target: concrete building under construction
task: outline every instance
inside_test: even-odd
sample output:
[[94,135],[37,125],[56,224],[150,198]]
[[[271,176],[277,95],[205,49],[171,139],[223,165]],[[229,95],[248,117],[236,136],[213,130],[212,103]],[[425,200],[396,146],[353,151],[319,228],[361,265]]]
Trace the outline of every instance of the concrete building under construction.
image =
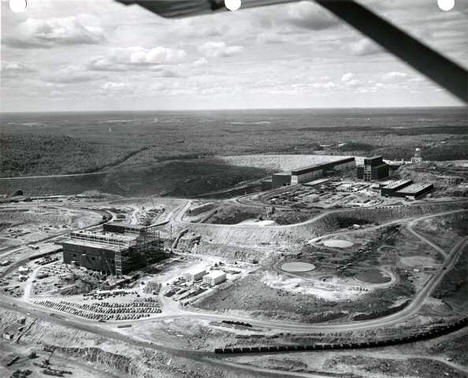
[[156,262],[164,258],[164,253],[163,244],[160,238],[159,232],[150,228],[142,228],[138,231],[133,227],[123,226],[115,230],[111,227],[114,232],[108,232],[109,227],[105,227],[102,232],[85,231],[71,232],[69,239],[61,243],[63,247],[63,259],[65,264],[75,264],[91,270],[98,271],[107,274],[120,275],[125,274]]
[[384,162],[382,156],[374,156],[370,157],[364,158],[363,163],[357,166],[357,178],[366,181],[380,180],[389,176],[389,165]]

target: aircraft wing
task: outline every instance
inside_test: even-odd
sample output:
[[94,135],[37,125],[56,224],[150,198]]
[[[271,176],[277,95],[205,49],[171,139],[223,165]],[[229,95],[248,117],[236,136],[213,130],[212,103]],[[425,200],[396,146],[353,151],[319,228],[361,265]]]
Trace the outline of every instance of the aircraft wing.
[[[319,4],[377,43],[391,53],[395,55],[464,102],[468,104],[468,71],[463,67],[422,43],[391,23],[385,20],[362,5],[352,0],[314,0]],[[180,17],[188,17],[222,11],[228,11],[223,0],[115,0],[126,5],[137,4],[163,17],[173,18]],[[243,0],[241,9],[271,5],[292,2],[296,0]]]

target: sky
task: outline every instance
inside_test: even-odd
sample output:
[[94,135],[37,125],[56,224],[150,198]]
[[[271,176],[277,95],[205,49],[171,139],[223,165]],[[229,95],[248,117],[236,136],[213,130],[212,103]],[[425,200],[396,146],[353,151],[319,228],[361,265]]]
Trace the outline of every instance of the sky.
[[[136,5],[128,6],[109,0],[28,0],[27,12],[12,13],[6,0],[1,0],[1,111],[64,111],[289,108],[436,106],[463,105],[448,93],[313,2],[301,2],[181,19],[164,19]],[[366,0],[365,5],[430,46],[464,66],[468,67],[468,0],[457,0],[456,8],[446,13],[439,9],[435,0]]]

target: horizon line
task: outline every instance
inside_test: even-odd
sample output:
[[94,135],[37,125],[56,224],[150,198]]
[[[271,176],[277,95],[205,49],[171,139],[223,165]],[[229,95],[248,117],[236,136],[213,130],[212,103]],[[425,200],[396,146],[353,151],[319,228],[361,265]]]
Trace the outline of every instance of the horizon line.
[[415,106],[409,105],[407,106],[380,106],[358,107],[297,107],[275,108],[210,108],[188,109],[127,109],[117,110],[113,109],[91,110],[36,110],[14,111],[6,111],[0,110],[0,114],[51,113],[90,113],[123,112],[193,112],[216,111],[259,111],[266,110],[273,111],[278,110],[282,111],[287,110],[355,110],[388,109],[427,109],[450,108],[468,108],[468,105],[433,105],[427,106],[419,105]]

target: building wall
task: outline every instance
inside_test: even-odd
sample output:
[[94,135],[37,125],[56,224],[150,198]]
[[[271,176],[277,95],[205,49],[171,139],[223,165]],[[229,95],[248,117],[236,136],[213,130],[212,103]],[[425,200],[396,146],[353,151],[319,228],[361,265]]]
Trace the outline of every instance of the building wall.
[[291,184],[297,184],[299,183],[311,181],[318,178],[323,177],[323,169],[319,169],[314,171],[299,175],[292,175],[291,178]]
[[371,168],[371,178],[377,180],[385,178],[389,176],[389,166],[386,164],[382,164],[382,165],[374,167]]
[[272,188],[278,188],[282,186],[289,185],[291,184],[291,176],[289,175],[278,175],[276,174],[272,176]]
[[272,181],[273,180],[263,180],[261,183],[261,187],[262,191],[271,190],[273,186]]
[[65,242],[63,245],[63,259],[65,264],[71,264],[73,260],[80,266],[82,266],[92,270],[113,274],[115,273],[115,252],[101,248],[81,245],[77,244],[69,244]]
[[305,182],[311,181],[324,176],[325,170],[332,170],[341,171],[354,168],[355,166],[355,160],[345,162],[341,162],[343,163],[338,162],[335,164],[328,163],[324,166],[327,168],[316,168],[318,169],[303,174],[297,175],[291,175],[291,184],[295,184]]
[[[63,259],[65,264],[70,264],[74,260],[78,265],[88,269],[101,272],[108,274],[116,274],[115,267],[115,250],[106,249],[104,243],[101,247],[97,247],[64,242],[63,244]],[[123,249],[120,253],[122,257],[122,274],[126,274],[132,271],[143,267],[149,264],[155,263],[163,258],[164,254],[160,238],[149,242],[144,245],[133,246],[128,249]]]
[[357,178],[362,180],[363,178],[364,180],[364,166],[357,166],[357,171],[356,169],[357,177]]

